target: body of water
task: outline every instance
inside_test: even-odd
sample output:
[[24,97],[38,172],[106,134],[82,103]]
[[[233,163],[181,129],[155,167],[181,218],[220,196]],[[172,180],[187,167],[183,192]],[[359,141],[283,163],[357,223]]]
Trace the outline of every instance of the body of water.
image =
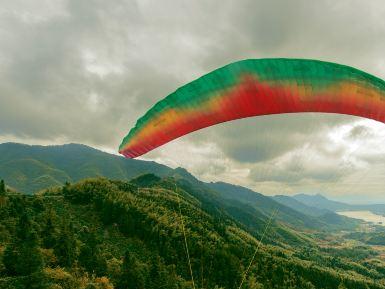
[[341,211],[339,212],[335,212],[337,213],[340,215],[341,215],[352,218],[359,219],[363,220],[367,222],[372,222],[372,223],[380,225],[385,226],[385,217],[380,215],[375,214],[369,211]]

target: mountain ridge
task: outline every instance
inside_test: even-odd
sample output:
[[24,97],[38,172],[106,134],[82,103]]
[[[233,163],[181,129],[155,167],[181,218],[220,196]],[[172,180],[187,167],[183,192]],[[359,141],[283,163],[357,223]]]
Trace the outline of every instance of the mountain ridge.
[[285,195],[276,195],[271,197],[273,198],[273,199],[282,204],[290,207],[298,211],[302,212],[311,216],[318,217],[326,213],[329,213],[333,211],[331,211],[326,209],[322,209],[312,206],[307,205],[303,203],[296,199],[296,198]]
[[302,194],[298,194],[290,197],[310,207],[315,207],[319,209],[333,211],[333,212],[344,211],[355,211],[366,210],[376,214],[385,215],[385,204],[364,204],[362,205],[352,204],[331,200],[320,194],[312,195]]
[[[87,177],[94,177],[103,176],[113,179],[123,179],[128,180],[141,174],[152,172],[162,176],[168,175],[172,169],[164,165],[149,161],[126,159],[120,156],[110,154],[82,144],[73,144],[41,146],[42,145],[28,145],[16,143],[4,143],[0,145],[0,176],[5,179],[10,186],[18,191],[26,193],[33,193],[51,186],[67,182],[75,182]],[[36,183],[37,176],[33,176],[33,172],[39,172],[39,177],[44,176],[51,176],[51,181],[44,183]],[[63,176],[59,178],[52,174],[52,170]],[[16,160],[22,164],[15,165]]]
[[[150,173],[160,177],[172,177],[180,181],[186,180],[195,187],[196,191],[209,198],[211,202],[219,202],[239,218],[258,221],[268,218],[276,208],[279,212],[277,219],[293,227],[300,228],[314,229],[321,228],[330,229],[331,225],[346,226],[343,222],[331,224],[321,219],[310,217],[287,206],[283,205],[268,197],[247,188],[222,182],[210,183],[202,182],[185,169],[180,167],[173,169],[155,162],[130,159],[100,151],[91,147],[79,144],[72,144],[49,146],[38,146],[10,143],[0,144],[0,178],[4,178],[11,187],[18,191],[34,193],[52,186],[62,186],[67,182],[76,182],[86,178],[98,177],[126,181],[141,175]],[[242,211],[238,210],[242,206]]]

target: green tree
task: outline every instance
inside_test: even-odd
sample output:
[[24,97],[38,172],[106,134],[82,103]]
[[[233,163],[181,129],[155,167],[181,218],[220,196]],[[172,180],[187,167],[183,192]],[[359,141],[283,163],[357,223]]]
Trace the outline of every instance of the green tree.
[[0,207],[1,209],[4,205],[5,207],[6,201],[6,189],[5,185],[4,180],[0,180]]
[[3,179],[1,179],[0,182],[0,196],[5,196],[6,192],[6,190],[5,183]]
[[248,279],[246,283],[243,287],[243,288],[252,289],[263,289],[263,285],[261,283],[257,282],[257,281],[254,275],[251,275]]
[[169,288],[167,287],[168,279],[168,273],[159,255],[156,255],[156,257],[152,259],[151,264],[149,275],[150,283],[150,287],[151,289],[160,288]]
[[70,189],[71,185],[67,180],[62,188],[62,194],[66,197],[68,197],[70,193]]
[[57,216],[55,211],[51,208],[50,208],[45,217],[45,224],[42,231],[43,245],[44,247],[49,249],[55,247],[57,238],[57,233],[58,235],[56,224],[57,220]]
[[7,271],[11,275],[29,275],[39,271],[43,266],[43,259],[40,252],[38,235],[34,229],[30,218],[28,214],[24,213],[20,218],[17,226],[16,237],[12,243],[8,245],[4,253],[3,260],[4,265]]
[[99,276],[103,276],[106,272],[107,268],[107,264],[105,258],[102,256],[100,248],[100,240],[98,240],[96,233],[93,231],[87,232],[85,242],[81,249],[79,257],[79,263],[90,273],[94,273]]
[[145,285],[143,273],[141,272],[139,264],[129,251],[126,251],[123,262],[122,266],[121,275],[119,279],[117,288],[122,289],[143,289]]
[[77,242],[75,236],[73,232],[72,224],[65,223],[62,228],[60,233],[58,237],[58,241],[54,248],[54,252],[58,260],[60,265],[64,267],[71,267],[75,264],[77,256]]

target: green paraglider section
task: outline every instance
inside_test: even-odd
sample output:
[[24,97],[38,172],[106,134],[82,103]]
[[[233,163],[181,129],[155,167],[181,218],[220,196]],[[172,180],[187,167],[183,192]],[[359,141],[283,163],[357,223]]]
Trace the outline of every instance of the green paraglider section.
[[385,121],[385,81],[359,70],[347,66],[314,60],[290,59],[251,59],[233,63],[212,72],[178,89],[156,104],[141,118],[137,122],[135,126],[124,139],[120,147],[119,152],[127,157],[133,158],[144,154],[174,139],[194,131],[220,123],[237,119],[262,115],[301,112],[320,112],[346,114],[360,116],[383,122]]

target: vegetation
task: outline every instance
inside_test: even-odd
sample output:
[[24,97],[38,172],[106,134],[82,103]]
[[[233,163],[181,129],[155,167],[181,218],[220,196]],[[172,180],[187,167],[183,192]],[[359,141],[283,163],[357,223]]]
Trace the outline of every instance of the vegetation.
[[184,224],[195,288],[238,288],[252,255],[256,252],[255,259],[246,275],[242,288],[385,288],[385,270],[376,252],[364,246],[358,248],[318,247],[312,239],[312,234],[301,233],[274,220],[257,252],[259,241],[269,217],[231,202],[231,206],[226,201],[188,181],[181,179],[176,183],[175,178],[160,178],[153,175],[146,175],[129,182],[104,179],[89,179],[73,184],[66,183],[62,188],[54,188],[32,196],[28,196],[8,191],[3,194],[4,201],[0,209],[0,289],[29,288],[127,288],[132,289],[193,288],[186,251],[182,224]]
[[382,227],[377,226],[377,230],[373,232],[353,232],[348,234],[347,237],[370,245],[378,245],[385,246],[385,233]]
[[[182,168],[173,169],[156,163],[137,160],[127,159],[99,151],[87,146],[76,144],[71,144],[59,146],[33,146],[11,143],[0,144],[0,176],[6,178],[8,186],[24,193],[34,193],[52,186],[61,187],[67,182],[75,182],[91,177],[103,177],[127,181],[136,177],[135,183],[140,187],[142,182],[150,184],[158,181],[159,177],[173,177],[181,181],[185,180],[194,185],[194,193],[199,193],[206,207],[213,203],[222,208],[225,207],[227,212],[234,218],[244,224],[248,228],[243,228],[258,234],[268,218],[274,210],[279,209],[276,219],[296,229],[323,230],[346,230],[356,226],[356,222],[335,214],[315,217],[304,214],[308,211],[302,212],[280,204],[271,198],[245,188],[224,183],[205,183],[198,180]],[[286,240],[290,239],[295,242],[302,237],[292,230],[281,230],[280,239],[284,236]],[[137,176],[150,173],[157,175],[152,181],[150,175],[143,179]],[[216,193],[210,194],[210,190]]]
[[9,186],[20,192],[27,193],[34,193],[47,188],[55,186],[62,186],[67,182],[76,182],[86,178],[103,176],[108,178],[125,180],[129,180],[132,178],[145,173],[153,173],[161,176],[165,176],[171,172],[171,168],[152,162],[129,159],[106,153],[81,144],[71,144],[56,146],[32,146],[23,144],[11,143],[4,143],[0,145],[0,176],[6,180]]
[[6,191],[5,184],[4,180],[0,180],[0,196],[5,196]]

